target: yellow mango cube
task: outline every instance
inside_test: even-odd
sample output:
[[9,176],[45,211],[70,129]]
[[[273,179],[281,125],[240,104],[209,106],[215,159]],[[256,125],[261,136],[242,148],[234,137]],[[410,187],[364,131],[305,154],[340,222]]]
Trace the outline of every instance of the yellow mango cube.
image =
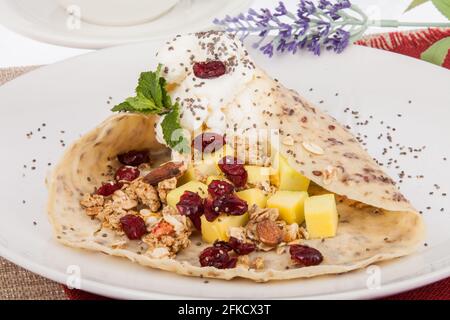
[[184,185],[185,184],[191,181],[196,181],[198,180],[195,173],[194,167],[191,165],[189,165],[188,168],[184,174],[178,180],[178,186]]
[[305,202],[304,209],[307,230],[311,238],[322,238],[333,237],[336,235],[338,222],[338,213],[336,207],[335,197],[334,194],[326,194],[322,195],[309,197]]
[[268,168],[260,166],[247,165],[243,167],[247,170],[248,178],[247,182],[252,185],[265,184],[269,184],[270,182],[270,168]]
[[280,156],[278,152],[274,151],[273,150],[273,155],[271,159],[272,164],[270,168],[270,183],[275,186],[278,187],[280,186],[280,160]]
[[295,223],[302,224],[305,218],[304,211],[304,205],[305,201],[308,197],[308,193],[304,191],[288,191],[280,190],[273,194],[267,201],[267,208],[275,208],[279,210],[280,218],[287,222],[289,224]]
[[217,166],[216,159],[210,155],[206,159],[202,160],[194,161],[189,165],[187,170],[184,174],[179,180],[179,184],[181,185],[191,181],[198,181],[210,176],[215,175],[219,175],[220,172]]
[[279,158],[279,186],[280,190],[295,191],[307,191],[310,183],[310,180],[298,172],[298,171],[291,167],[286,159],[280,155]]
[[249,208],[250,208],[254,205],[256,205],[260,208],[266,208],[267,198],[265,194],[262,190],[255,188],[251,188],[253,189],[247,189],[236,193],[237,196],[243,200],[247,202]]
[[200,197],[205,198],[207,195],[207,187],[205,184],[198,181],[191,181],[187,183],[170,191],[167,195],[167,204],[173,207],[176,207],[176,205],[185,191],[189,191],[200,194]]
[[239,216],[229,216],[225,214],[220,215],[217,219],[212,222],[206,220],[205,216],[201,216],[201,229],[202,237],[204,241],[210,243],[214,243],[216,240],[221,241],[229,241],[229,229],[233,227],[241,227],[246,225],[249,219],[248,212],[243,215]]

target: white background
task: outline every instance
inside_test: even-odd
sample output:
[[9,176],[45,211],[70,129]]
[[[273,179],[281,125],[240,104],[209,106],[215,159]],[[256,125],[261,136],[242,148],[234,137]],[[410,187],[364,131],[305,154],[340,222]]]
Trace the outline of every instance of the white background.
[[[2,26],[0,20],[0,67],[4,67],[41,64],[48,64],[90,51],[64,47],[43,43],[29,39],[13,32]],[[447,19],[436,10],[431,3],[427,3],[403,15],[404,10],[412,0],[354,0],[351,2],[358,5],[366,12],[372,15],[379,16],[384,19],[398,19],[404,21],[441,22],[445,22]],[[275,7],[278,1],[268,0],[254,0],[253,8],[268,7]],[[293,6],[299,1],[296,0],[285,0],[285,4]],[[381,29],[375,28],[369,32],[379,32]],[[392,29],[384,29],[383,31],[389,31]],[[208,2],[214,0],[204,0]]]

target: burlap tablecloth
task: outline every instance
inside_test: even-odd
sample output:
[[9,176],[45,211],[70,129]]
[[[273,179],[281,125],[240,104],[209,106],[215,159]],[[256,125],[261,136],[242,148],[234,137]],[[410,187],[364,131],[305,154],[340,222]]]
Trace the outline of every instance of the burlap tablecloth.
[[[17,266],[0,257],[0,299],[51,299],[56,300],[67,299],[62,286],[52,281],[46,279]],[[24,67],[4,69],[0,68],[0,85],[17,77],[24,73],[37,68],[32,66],[30,67]]]

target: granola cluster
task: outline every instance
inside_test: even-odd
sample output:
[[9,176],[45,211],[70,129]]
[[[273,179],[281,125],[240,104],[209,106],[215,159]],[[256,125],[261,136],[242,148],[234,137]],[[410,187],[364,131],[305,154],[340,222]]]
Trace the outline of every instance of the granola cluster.
[[148,246],[147,252],[150,256],[155,258],[172,257],[179,251],[187,247],[190,243],[189,237],[191,233],[191,224],[185,217],[178,214],[177,210],[167,206],[163,207],[166,202],[167,193],[176,188],[178,178],[174,177],[159,182],[156,187],[145,182],[142,177],[131,182],[125,183],[120,190],[115,191],[112,195],[107,197],[96,194],[88,194],[84,195],[80,202],[87,215],[102,221],[102,228],[109,228],[115,231],[120,235],[124,234],[121,223],[121,219],[128,215],[134,215],[140,217],[145,223],[147,234],[143,236],[141,240]]
[[279,214],[277,209],[266,208],[262,209],[255,206],[249,209],[249,221],[245,227],[239,227],[231,228],[229,233],[231,237],[234,237],[244,242],[253,242],[259,251],[268,251],[276,249],[278,253],[284,252],[284,247],[289,244],[297,243],[301,239],[307,239],[308,237],[306,230],[298,225],[297,223],[289,224],[279,218]]
[[192,230],[189,220],[184,216],[178,214],[177,210],[166,206],[158,216],[153,216],[146,220],[146,222],[149,233],[142,238],[142,241],[148,245],[147,254],[154,258],[174,257],[176,253],[189,246],[190,242],[189,238]]

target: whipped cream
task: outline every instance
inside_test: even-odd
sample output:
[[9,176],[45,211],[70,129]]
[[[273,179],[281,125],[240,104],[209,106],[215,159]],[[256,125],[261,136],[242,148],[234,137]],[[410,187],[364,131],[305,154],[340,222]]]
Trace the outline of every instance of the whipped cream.
[[[251,110],[255,99],[250,92],[245,93],[247,85],[254,80],[257,72],[254,64],[240,41],[235,39],[232,35],[220,32],[206,32],[182,36],[178,36],[167,42],[157,54],[158,61],[163,65],[164,76],[169,84],[175,84],[176,88],[169,93],[174,101],[178,101],[180,105],[180,120],[182,127],[192,134],[199,131],[208,131],[223,134],[229,129],[230,125],[243,122],[252,122],[255,117]],[[205,79],[197,78],[193,71],[193,65],[197,62],[215,61],[219,60],[226,65],[227,73],[217,78]],[[162,117],[156,127],[157,138],[160,143],[164,143],[161,126]]]

